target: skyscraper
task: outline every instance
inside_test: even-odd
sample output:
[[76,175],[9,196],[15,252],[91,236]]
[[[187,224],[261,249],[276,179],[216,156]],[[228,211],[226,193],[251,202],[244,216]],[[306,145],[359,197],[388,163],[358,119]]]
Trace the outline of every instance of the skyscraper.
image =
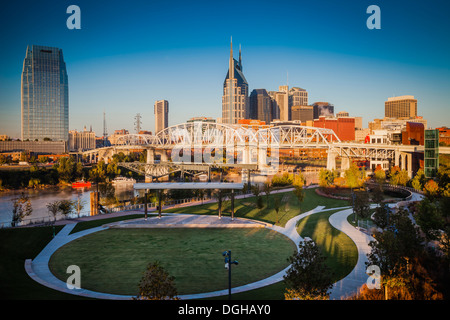
[[163,130],[168,127],[168,118],[169,104],[167,100],[160,100],[155,102],[154,106],[155,122],[155,133],[156,135],[159,131]]
[[308,92],[304,89],[297,87],[292,87],[289,91],[289,105],[292,106],[307,106],[308,104]]
[[417,116],[417,100],[412,96],[399,96],[397,97],[390,97],[385,103],[385,117],[392,118],[413,118]]
[[272,106],[270,97],[265,89],[255,89],[251,92],[250,96],[249,118],[252,119],[257,119],[263,121],[268,124],[272,121]]
[[223,86],[222,109],[222,123],[234,124],[238,123],[238,120],[248,118],[249,112],[248,84],[244,76],[242,67],[241,50],[239,50],[239,61],[236,61],[233,57],[232,41],[231,45],[228,71]]
[[278,119],[282,121],[290,121],[289,102],[289,94],[287,86],[279,86],[279,91],[269,91],[269,94],[272,99],[273,119]]
[[69,114],[68,91],[68,80],[65,62],[64,62],[62,50],[58,48],[32,45],[27,47],[26,56],[23,63],[23,68],[21,82],[21,140],[31,140],[48,138],[54,141],[59,140],[68,141]]

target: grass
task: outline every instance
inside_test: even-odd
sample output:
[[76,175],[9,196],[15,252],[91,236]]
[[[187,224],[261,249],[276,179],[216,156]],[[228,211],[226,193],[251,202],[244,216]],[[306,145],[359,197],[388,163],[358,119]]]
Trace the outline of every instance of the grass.
[[233,259],[239,260],[239,265],[233,267],[233,286],[238,286],[263,279],[280,271],[289,265],[287,259],[295,250],[295,244],[288,238],[274,231],[263,228],[211,229],[200,229],[179,228],[175,229],[111,229],[95,233],[73,241],[55,252],[50,261],[50,267],[53,273],[63,281],[67,280],[66,267],[73,264],[80,266],[82,277],[82,286],[87,289],[118,294],[136,295],[139,281],[148,263],[158,260],[174,276],[179,294],[188,294],[228,289],[228,273],[224,267],[223,251],[231,250]]
[[356,264],[358,257],[358,252],[355,244],[347,235],[333,227],[329,222],[329,217],[337,211],[328,211],[308,216],[300,220],[297,227],[297,231],[301,237],[310,237],[321,249],[323,254],[327,257],[326,264],[333,272],[333,280],[337,281],[349,274]]
[[[50,289],[35,282],[26,273],[24,267],[24,259],[33,259],[45,246],[52,239],[52,227],[31,227],[0,230],[0,299],[38,299],[42,300],[63,299],[86,299]],[[299,225],[302,236],[309,236],[320,244],[320,231],[324,234],[331,232],[329,241],[333,242],[334,246],[328,245],[330,255],[335,255],[338,262],[333,265],[335,270],[344,270],[337,273],[344,275],[350,269],[351,259],[343,259],[343,250],[355,250],[343,238],[337,230],[331,230],[323,225],[323,215],[329,215],[325,212],[316,214],[301,220]],[[279,225],[283,226],[292,217],[321,205],[327,208],[339,207],[348,205],[347,201],[325,198],[317,195],[313,189],[306,189],[304,201],[300,204],[292,192],[288,192],[278,195],[282,198],[286,196],[279,216],[280,220]],[[264,208],[260,210],[256,207],[255,196],[236,200],[236,216],[251,218],[272,223],[276,222],[276,214],[273,208],[273,194],[269,199],[269,205],[267,209],[265,193],[263,194]],[[266,287],[233,295],[233,299],[270,300],[283,299],[284,283],[280,282]],[[242,270],[237,270],[243,263],[243,257],[230,246],[235,236],[230,236],[223,240],[226,246],[213,254],[216,260],[220,262],[219,274],[224,271],[221,251],[228,249],[232,250],[233,258],[237,259],[241,264],[233,268],[233,284],[236,277]],[[130,218],[142,217],[142,215],[130,216],[120,218],[108,218],[92,221],[78,223],[73,232],[79,231],[115,221]],[[217,204],[207,204],[198,206],[172,210],[177,212],[207,214],[217,215]],[[94,255],[108,245],[104,243],[97,243],[98,247],[92,249]],[[196,241],[194,235],[190,237],[179,238],[185,241]],[[224,215],[230,215],[229,207],[224,206],[225,210]],[[263,255],[265,263],[268,256],[273,261],[270,253]],[[248,272],[257,271],[260,266],[256,266]],[[84,274],[82,270],[82,287],[83,285]],[[63,278],[68,277],[64,270]],[[285,262],[285,257],[278,261]],[[340,240],[333,241],[334,236]],[[204,247],[207,242],[199,244]],[[94,261],[90,252],[88,256]],[[62,227],[56,227],[57,232]],[[316,229],[316,234],[312,231]],[[184,259],[184,264],[188,263]]]
[[[301,203],[296,197],[292,191],[270,195],[267,206],[267,199],[264,193],[262,195],[264,206],[262,209],[257,208],[256,203],[256,197],[249,195],[247,198],[235,199],[235,217],[239,217],[253,219],[278,225],[284,227],[287,221],[300,214],[311,210],[319,206],[323,206],[330,208],[348,206],[347,200],[342,200],[327,198],[318,195],[314,189],[305,189],[304,194],[304,199]],[[192,214],[218,215],[218,204],[215,202],[201,205],[179,208],[167,209],[163,212],[170,212]],[[231,209],[230,200],[224,202],[222,208],[224,216],[231,216]],[[276,196],[283,200],[278,215],[274,208],[274,199]]]
[[71,232],[71,234],[92,228],[98,227],[104,224],[109,223],[110,223],[132,219],[141,218],[144,216],[141,214],[131,214],[133,215],[120,216],[112,218],[101,219],[97,219],[88,221],[78,222]]
[[[0,230],[0,299],[5,300],[14,300],[18,299],[22,300],[31,299],[76,299],[76,296],[62,293],[48,288],[39,284],[30,278],[26,272],[24,266],[25,259],[34,259],[52,238],[53,232],[52,227],[31,227],[28,228],[4,229]],[[56,227],[56,232],[60,231],[61,227]]]

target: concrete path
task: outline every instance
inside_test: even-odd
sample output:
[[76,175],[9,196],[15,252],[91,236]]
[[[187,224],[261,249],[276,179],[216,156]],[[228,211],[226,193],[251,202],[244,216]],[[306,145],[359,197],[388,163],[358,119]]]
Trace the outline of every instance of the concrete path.
[[[297,234],[296,227],[298,221],[312,214],[325,211],[336,210],[336,208],[326,209],[322,206],[319,206],[310,211],[297,216],[288,221],[284,227],[276,226],[246,219],[222,217],[220,220],[218,217],[180,214],[165,214],[160,220],[158,217],[149,215],[149,217],[146,221],[142,218],[119,222],[106,225],[71,234],[70,233],[76,224],[74,223],[66,225],[55,237],[41,252],[34,260],[27,259],[25,263],[25,268],[30,277],[43,285],[63,292],[91,298],[104,299],[129,300],[134,297],[126,295],[119,295],[97,292],[84,289],[68,289],[66,283],[55,277],[51,272],[48,265],[50,258],[57,249],[74,240],[89,234],[110,228],[115,228],[136,227],[138,223],[140,226],[151,227],[161,226],[170,227],[198,227],[203,224],[203,227],[217,227],[220,225],[227,227],[240,227],[244,226],[263,227],[279,232],[290,238],[298,247],[299,243],[304,240]],[[238,293],[259,288],[282,281],[285,274],[289,267],[265,279],[256,282],[233,288],[231,293]],[[198,299],[228,295],[228,289],[211,292],[195,294],[180,295],[179,299]]]
[[[217,228],[217,223],[230,227],[232,223],[239,225],[254,223],[254,226],[263,227],[279,232],[290,238],[298,246],[303,239],[298,235],[296,228],[298,221],[309,215],[320,212],[342,209],[330,216],[329,222],[337,229],[348,235],[358,248],[358,261],[353,270],[344,278],[333,285],[330,299],[340,299],[355,293],[367,281],[368,276],[365,272],[367,259],[367,255],[370,251],[368,244],[373,238],[355,228],[347,222],[347,218],[352,212],[351,208],[335,208],[325,209],[321,205],[312,210],[299,215],[288,221],[284,227],[276,226],[246,219],[242,222],[237,217],[234,222],[228,217],[219,218],[208,216],[198,216],[164,213],[164,220],[153,216],[149,212],[149,218],[143,223],[144,219],[138,219],[140,224],[149,227],[161,226],[172,227],[176,225],[185,227],[202,224],[204,227],[212,222],[211,219],[215,219]],[[52,254],[60,247],[76,239],[92,233],[112,227],[126,227],[127,221],[121,222],[78,232],[74,234],[70,234],[76,223],[67,224],[41,252],[34,260],[29,259],[25,261],[25,268],[30,277],[41,284],[60,291],[90,298],[128,300],[133,296],[108,294],[82,289],[68,289],[66,283],[56,278],[49,269],[48,263]],[[237,293],[259,288],[282,281],[289,267],[268,278],[232,289],[232,293]],[[228,295],[228,289],[211,292],[179,296],[180,299],[198,299]],[[128,226],[135,224],[137,220],[128,221]],[[419,199],[418,195],[413,199]]]
[[374,240],[374,238],[358,230],[347,221],[347,217],[352,213],[352,208],[335,213],[329,217],[329,221],[332,226],[349,236],[356,246],[358,251],[358,258],[357,263],[354,268],[346,277],[335,283],[331,291],[330,299],[341,299],[347,297],[352,294],[358,292],[359,288],[367,281],[368,277],[365,271],[366,271],[367,267],[365,263],[368,261],[367,254],[369,254],[371,250],[368,244],[369,242]]

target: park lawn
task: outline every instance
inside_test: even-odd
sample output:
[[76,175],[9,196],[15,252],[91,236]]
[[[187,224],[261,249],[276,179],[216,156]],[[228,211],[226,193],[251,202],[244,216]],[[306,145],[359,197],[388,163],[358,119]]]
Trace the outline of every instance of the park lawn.
[[326,211],[307,216],[299,221],[297,227],[297,231],[301,237],[310,237],[321,249],[323,254],[327,257],[326,264],[332,270],[333,276],[333,281],[335,282],[343,278],[351,272],[356,264],[358,259],[358,251],[354,242],[344,233],[333,227],[329,222],[329,217],[338,210],[334,211]]
[[[343,207],[348,206],[348,201],[323,197],[316,193],[314,188],[304,189],[304,198],[301,203],[292,191],[289,191],[270,195],[268,202],[265,194],[261,193],[264,205],[262,209],[257,208],[256,197],[250,194],[244,198],[235,199],[235,217],[248,218],[278,225],[284,227],[287,221],[298,215],[309,211],[319,206],[325,206],[325,208]],[[167,212],[193,214],[218,215],[218,206],[217,202],[179,208],[174,208],[163,210]],[[223,201],[222,208],[222,216],[231,216],[231,200]],[[275,197],[279,197],[281,201],[281,205],[278,215],[274,208],[274,201]]]
[[211,228],[197,229],[185,228],[163,229],[127,229],[117,228],[97,232],[73,241],[56,251],[50,261],[50,270],[63,281],[67,279],[66,266],[74,264],[80,267],[82,278],[81,286],[86,289],[117,294],[136,295],[139,282],[148,263],[158,261],[175,279],[178,294],[189,294],[227,289],[228,285],[228,272],[224,267],[223,251],[231,250],[233,259],[239,260],[239,265],[233,266],[232,285],[238,286],[263,279],[276,273],[288,266],[288,259],[296,250],[295,245],[290,239],[277,232],[263,228],[235,228],[225,229]]
[[108,223],[110,223],[132,219],[142,218],[144,214],[132,214],[130,215],[118,216],[118,217],[102,219],[98,219],[87,221],[78,222],[71,232],[70,234],[71,234],[88,229],[98,227]]
[[[34,259],[52,238],[53,232],[53,227],[28,227],[26,228],[18,228],[4,229],[0,230],[0,299],[5,300],[11,300],[44,299],[48,300],[57,299],[79,299],[79,297],[53,290],[39,284],[29,277],[25,270],[24,264],[26,259]],[[62,227],[58,226],[54,229],[57,233]]]

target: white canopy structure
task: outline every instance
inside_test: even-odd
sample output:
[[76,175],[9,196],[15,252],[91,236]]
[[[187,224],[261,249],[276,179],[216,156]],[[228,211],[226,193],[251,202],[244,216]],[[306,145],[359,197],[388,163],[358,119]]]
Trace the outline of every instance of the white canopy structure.
[[243,189],[245,183],[237,183],[215,182],[172,182],[174,183],[166,182],[158,183],[153,182],[153,183],[134,183],[134,189],[139,190],[150,190],[173,189]]
[[[234,189],[243,189],[245,183],[209,182],[167,182],[157,183],[152,182],[152,183],[134,183],[134,189],[139,190],[144,190],[147,194],[147,190],[158,190],[158,205],[157,209],[159,218],[161,218],[162,206],[161,200],[162,198],[161,191],[168,189],[217,189],[221,190],[226,189],[231,189],[231,215],[234,220]],[[223,198],[219,197],[218,202],[219,209],[218,207],[219,218],[221,217],[222,211],[222,199]],[[145,219],[147,219],[147,199],[146,195],[144,197]]]

